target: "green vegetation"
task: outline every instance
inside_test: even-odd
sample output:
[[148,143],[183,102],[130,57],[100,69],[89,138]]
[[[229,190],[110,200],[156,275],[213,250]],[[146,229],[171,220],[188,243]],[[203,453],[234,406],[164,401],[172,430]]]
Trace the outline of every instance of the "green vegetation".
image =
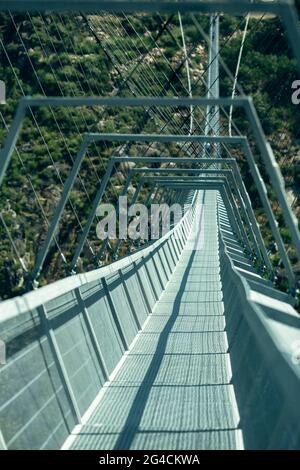
[[[80,15],[11,15],[0,13],[0,46],[1,78],[7,85],[7,104],[0,108],[7,126],[11,124],[18,100],[23,95],[73,96],[104,95],[187,95],[187,83],[179,24],[175,14],[167,29],[158,37],[162,23],[168,18],[157,15],[115,16],[111,15],[84,17]],[[169,121],[166,131],[187,131],[189,122],[187,110],[103,109],[91,107],[74,109],[59,108],[41,108],[28,113],[1,192],[0,205],[6,228],[0,223],[1,250],[0,257],[0,297],[6,298],[24,291],[26,281],[22,264],[30,271],[34,265],[36,254],[47,232],[47,224],[57,203],[64,182],[80,145],[82,134],[87,131],[104,132],[157,132]],[[298,195],[300,178],[300,164],[299,111],[291,102],[291,82],[297,78],[294,61],[279,21],[274,18],[251,18],[240,71],[239,81],[245,92],[252,94],[265,131],[281,166],[290,200],[296,200]],[[66,273],[78,235],[88,216],[92,200],[101,179],[109,157],[121,150],[121,145],[102,143],[90,147],[71,196],[39,280],[41,284],[60,278]],[[194,95],[203,95],[206,90],[201,78],[207,67],[207,48],[204,41],[190,16],[185,16],[183,21],[188,49],[190,53],[190,66]],[[244,24],[240,19],[221,17],[221,56],[234,74]],[[263,211],[247,167],[238,151],[233,148],[232,153],[240,160],[243,176],[274,264],[278,269],[279,283],[283,289],[286,284],[284,272],[273,244]],[[270,185],[269,196],[280,225],[280,229],[296,271],[300,270],[290,238]],[[80,271],[94,268],[92,252],[99,248],[99,242],[92,234],[78,265]],[[122,179],[128,170],[116,171],[106,200],[114,201],[122,189]],[[176,144],[165,146],[153,145],[147,155],[177,155],[182,151]],[[249,133],[248,125],[244,115],[238,111],[234,113],[235,121],[242,133]],[[221,95],[230,95],[232,83],[222,70],[221,75]],[[131,145],[121,151],[132,156],[145,153],[147,145]],[[195,122],[203,125],[202,109],[195,111]],[[204,30],[208,32],[208,17],[197,18]],[[8,132],[3,122],[0,131],[0,146]],[[227,120],[222,113],[222,125],[227,133]],[[259,154],[249,134],[258,163]],[[14,241],[15,249],[11,244],[6,230]],[[295,201],[295,212],[299,217],[299,208]],[[259,163],[262,172],[265,177],[264,167]]]

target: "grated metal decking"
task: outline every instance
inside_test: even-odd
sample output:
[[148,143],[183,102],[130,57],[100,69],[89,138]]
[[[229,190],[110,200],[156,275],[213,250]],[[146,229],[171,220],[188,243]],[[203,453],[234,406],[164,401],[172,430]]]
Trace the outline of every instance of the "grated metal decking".
[[[211,191],[204,194],[205,199],[202,207],[200,228],[198,234],[192,233],[178,264],[165,290],[114,377],[102,390],[93,411],[67,440],[63,448],[82,449],[235,449],[243,447],[242,433],[239,427],[239,415],[233,387],[230,383],[232,377],[223,309],[218,248],[217,205],[217,191]],[[194,240],[201,240],[201,244],[195,249]]]

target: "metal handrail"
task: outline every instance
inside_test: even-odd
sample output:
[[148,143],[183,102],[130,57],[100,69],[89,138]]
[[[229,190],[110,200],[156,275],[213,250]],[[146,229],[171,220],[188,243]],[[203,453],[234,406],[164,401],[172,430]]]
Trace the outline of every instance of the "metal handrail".
[[158,240],[139,250],[135,253],[127,256],[106,266],[90,271],[86,273],[73,275],[27,293],[22,296],[18,296],[12,299],[9,299],[0,303],[0,324],[7,320],[29,311],[54,299],[68,292],[92,282],[106,277],[118,272],[119,270],[127,267],[152,253],[165,243],[164,242],[180,231],[185,223],[191,226],[192,219],[194,215],[195,206],[197,195],[195,194],[192,204],[191,211],[187,211],[183,217],[176,226]]

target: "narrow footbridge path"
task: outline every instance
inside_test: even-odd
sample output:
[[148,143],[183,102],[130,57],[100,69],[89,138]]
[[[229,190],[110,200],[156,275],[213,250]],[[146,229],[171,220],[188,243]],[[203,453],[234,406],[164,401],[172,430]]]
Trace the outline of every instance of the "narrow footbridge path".
[[0,411],[2,448],[125,449],[231,449],[254,448],[297,448],[299,441],[298,417],[299,369],[297,351],[300,337],[299,318],[292,306],[290,297],[274,288],[271,281],[261,276],[246,253],[231,226],[232,221],[219,191],[200,189],[193,195],[193,206],[170,232],[149,246],[109,265],[84,274],[72,276],[1,304],[1,337],[6,340],[8,361],[0,370],[1,386]]
[[217,210],[217,194],[214,190],[203,195],[204,203],[201,209],[201,222],[191,232],[177,265],[163,293],[112,380],[105,386],[99,403],[85,424],[81,426],[77,436],[70,438],[68,442],[73,449],[171,448],[185,449],[214,448],[243,448],[242,432],[239,428],[239,416],[233,386],[230,382],[232,376],[226,331],[218,249]]

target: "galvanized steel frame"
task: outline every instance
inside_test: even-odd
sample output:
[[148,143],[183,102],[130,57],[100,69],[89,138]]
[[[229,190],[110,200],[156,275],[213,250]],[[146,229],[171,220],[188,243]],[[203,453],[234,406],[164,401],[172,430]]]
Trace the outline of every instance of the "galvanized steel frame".
[[284,0],[273,2],[256,1],[251,3],[239,0],[230,0],[232,1],[221,0],[213,2],[209,1],[185,0],[174,1],[152,0],[150,1],[124,0],[33,0],[0,0],[0,10],[21,11],[69,11],[106,12],[132,13],[139,12],[150,12],[163,11],[169,13],[175,13],[179,12],[208,14],[221,13],[230,14],[234,16],[242,15],[249,12],[262,13],[273,13],[281,17],[294,54],[297,60],[298,68],[300,73],[300,32],[297,20],[298,16],[294,5],[294,1],[290,0]]
[[[112,97],[106,98],[93,97],[67,98],[56,97],[52,98],[39,98],[25,97],[20,100],[15,117],[7,137],[4,147],[1,152],[0,175],[0,184],[3,178],[16,142],[21,129],[23,120],[29,107],[54,106],[131,106],[165,106],[184,107],[204,105],[216,105],[240,107],[244,109],[248,117],[259,149],[262,156],[273,187],[283,211],[283,215],[286,223],[289,229],[299,257],[300,257],[300,235],[298,229],[298,223],[287,201],[285,194],[284,182],[278,165],[273,154],[271,147],[267,142],[254,106],[251,98],[247,97],[231,99],[232,98],[166,98],[116,98]],[[90,141],[102,140],[101,134],[87,134],[81,146],[81,148],[67,181],[71,180],[79,169],[81,160],[79,156],[84,154]],[[272,229],[276,235],[276,240],[280,254],[291,279],[293,276],[293,272],[277,227],[276,221],[272,219]],[[244,145],[248,156],[250,148],[248,143]],[[87,224],[83,233],[85,239],[88,233]],[[223,137],[214,136],[215,142]],[[158,136],[160,141],[164,141],[164,136]],[[95,213],[98,203],[92,207]],[[193,138],[196,136],[184,136],[186,141],[189,137]],[[260,194],[262,197],[265,190],[261,189]],[[207,140],[207,136],[203,136],[203,141]],[[118,140],[117,133],[114,140]],[[225,137],[226,141],[230,139],[230,137]],[[265,201],[268,201],[266,196]]]
[[[254,251],[260,263],[261,267],[263,266],[263,258],[260,252],[259,246],[259,242],[256,238],[255,232],[253,229],[251,221],[247,211],[247,201],[244,200],[245,195],[242,196],[238,183],[232,170],[226,169],[188,169],[168,168],[138,169],[132,168],[128,174],[131,178],[133,173],[142,174],[140,181],[147,182],[157,181],[158,183],[162,181],[161,177],[151,176],[145,176],[145,174],[154,173],[170,173],[174,176],[174,173],[187,173],[198,174],[204,173],[207,175],[213,174],[218,175],[226,175],[230,180],[233,191],[235,192],[241,207],[246,223],[246,227],[249,227],[250,237],[253,244],[253,250],[248,242],[246,244],[249,251],[250,252]],[[262,245],[263,255],[266,255],[268,269],[272,270],[264,245]],[[188,177],[183,176],[183,181]]]

